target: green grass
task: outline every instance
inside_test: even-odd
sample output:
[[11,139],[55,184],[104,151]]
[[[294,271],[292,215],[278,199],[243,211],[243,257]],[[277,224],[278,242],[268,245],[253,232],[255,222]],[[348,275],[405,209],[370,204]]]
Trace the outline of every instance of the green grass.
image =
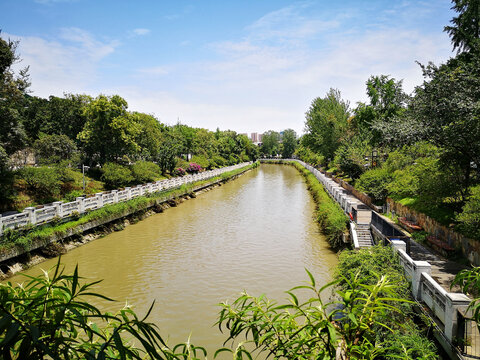
[[331,198],[317,178],[308,170],[297,162],[288,162],[292,165],[305,177],[309,189],[312,194],[317,205],[317,220],[321,227],[323,232],[326,236],[328,243],[335,249],[339,249],[343,247],[343,235],[346,229],[349,220],[337,202]]
[[416,211],[424,214],[439,222],[441,224],[447,226],[454,222],[455,212],[451,205],[445,203],[438,205],[430,205],[423,202],[416,198],[405,198],[397,201],[401,204],[408,207]]

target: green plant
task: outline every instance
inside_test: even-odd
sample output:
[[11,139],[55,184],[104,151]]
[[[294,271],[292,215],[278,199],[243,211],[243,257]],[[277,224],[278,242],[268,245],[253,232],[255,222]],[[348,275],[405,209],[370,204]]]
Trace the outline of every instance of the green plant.
[[134,178],[131,172],[127,167],[114,163],[105,163],[102,168],[102,174],[101,178],[105,183],[106,187],[110,189],[115,189],[126,186],[132,183]]
[[23,168],[18,172],[18,176],[22,178],[25,182],[28,190],[30,193],[34,194],[37,199],[47,201],[54,200],[58,198],[60,194],[61,184],[61,179],[60,175],[56,169],[50,167],[45,166],[41,167],[27,167]]
[[[351,285],[342,278],[349,278],[356,274],[365,279],[367,284],[373,285],[377,282],[378,274],[384,275],[396,286],[390,294],[380,292],[379,297],[390,297],[405,299],[401,301],[392,303],[400,312],[395,311],[376,314],[377,320],[387,327],[374,325],[373,330],[376,334],[376,341],[382,348],[387,349],[388,354],[387,358],[418,359],[436,359],[435,346],[428,340],[426,331],[430,325],[430,321],[425,319],[419,320],[413,308],[413,302],[411,296],[410,285],[404,275],[404,270],[398,260],[398,256],[391,247],[377,246],[357,251],[344,251],[340,253],[338,265],[335,274],[335,278],[340,278],[338,286],[346,292]],[[386,327],[390,329],[386,332]],[[418,321],[422,324],[417,325]]]
[[312,173],[297,162],[288,162],[296,167],[305,178],[308,185],[309,189],[312,194],[317,205],[317,219],[321,227],[323,232],[326,236],[329,243],[334,249],[338,249],[344,246],[343,241],[343,235],[345,231],[348,220],[348,218],[340,207],[326,192],[321,184]]
[[480,185],[471,188],[471,194],[468,198],[462,210],[462,212],[456,215],[456,220],[460,223],[459,228],[465,233],[477,239],[480,239]]
[[73,190],[64,196],[64,200],[67,202],[71,202],[75,201],[77,197],[79,197],[83,195],[83,191],[79,190]]
[[360,176],[355,185],[357,189],[366,193],[371,196],[374,202],[381,203],[385,202],[386,198],[388,195],[388,185],[392,180],[392,176],[386,169],[382,168],[375,168],[367,171]]
[[131,166],[131,169],[134,180],[137,184],[141,184],[156,181],[160,176],[160,167],[153,162],[143,161],[139,161]]
[[[76,266],[73,275],[66,275],[61,267],[59,258],[57,265],[50,271],[39,277],[27,276],[30,280],[22,286],[14,286],[10,283],[0,285],[0,353],[4,359],[42,359],[46,358],[61,359],[142,359],[146,356],[157,359],[178,359],[174,352],[182,347],[177,346],[173,350],[169,349],[154,324],[148,323],[146,319],[153,308],[153,303],[145,317],[140,319],[128,304],[116,314],[103,313],[90,302],[94,299],[113,300],[101,294],[92,291],[92,286],[99,282],[82,284]],[[205,351],[201,348],[187,346],[194,351]],[[141,347],[136,346],[131,340],[139,341]]]
[[[324,302],[322,294],[338,282],[338,280],[318,288],[312,275],[307,271],[310,281],[308,285],[298,286],[286,292],[290,298],[290,303],[281,304],[268,300],[265,296],[254,297],[244,293],[230,305],[226,303],[221,304],[222,308],[217,325],[222,329],[228,330],[228,341],[237,339],[243,335],[247,338],[245,343],[253,343],[255,351],[268,354],[276,359],[284,358],[291,359],[333,359],[337,358],[346,359],[372,359],[380,355],[388,355],[388,350],[378,346],[374,329],[377,325],[391,331],[381,320],[380,314],[399,311],[395,304],[405,300],[395,297],[396,285],[386,276],[376,277],[372,285],[370,280],[357,274],[352,276],[342,276],[341,280],[345,282],[347,288],[336,290],[337,300]],[[251,358],[251,353],[239,347],[234,351],[228,348],[219,349],[217,353],[225,351],[233,352],[236,359]],[[295,292],[301,289],[309,293],[308,300],[302,301],[300,295]]]

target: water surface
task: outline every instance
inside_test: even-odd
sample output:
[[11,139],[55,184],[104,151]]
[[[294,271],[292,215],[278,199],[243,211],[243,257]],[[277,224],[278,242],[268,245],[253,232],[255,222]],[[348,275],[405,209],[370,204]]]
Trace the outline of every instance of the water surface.
[[[312,272],[320,284],[331,280],[331,270],[337,263],[337,257],[330,249],[313,218],[315,206],[301,175],[291,166],[263,165],[237,179],[159,214],[150,217],[119,232],[114,233],[73,250],[62,257],[62,262],[71,270],[78,262],[80,275],[92,280],[105,279],[95,289],[119,302],[98,305],[109,311],[119,310],[127,300],[140,316],[144,315],[155,298],[156,304],[149,320],[157,324],[165,337],[168,333],[171,344],[185,341],[191,333],[192,343],[208,347],[211,359],[215,348],[220,348],[225,337],[214,326],[219,308],[218,303],[228,299],[233,299],[245,290],[254,295],[265,293],[268,297],[282,301],[286,299],[285,291],[308,280],[304,268]],[[31,269],[26,273],[35,274],[54,265],[56,260],[52,259]],[[22,281],[21,277],[17,276],[10,281]]]

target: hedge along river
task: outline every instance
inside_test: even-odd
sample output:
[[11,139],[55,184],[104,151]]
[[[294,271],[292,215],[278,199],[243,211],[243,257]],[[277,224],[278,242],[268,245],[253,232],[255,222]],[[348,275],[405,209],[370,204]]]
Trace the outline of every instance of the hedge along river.
[[[78,263],[80,275],[89,280],[105,279],[94,290],[119,301],[98,304],[103,310],[116,311],[127,301],[132,304],[139,317],[143,317],[154,299],[156,304],[148,320],[158,325],[170,345],[186,341],[191,333],[191,343],[206,347],[211,358],[227,337],[214,326],[219,310],[218,303],[228,299],[234,300],[244,289],[253,295],[266,294],[269,298],[284,301],[288,296],[283,292],[308,280],[305,268],[313,273],[318,283],[324,284],[332,279],[331,272],[337,263],[337,257],[321,234],[313,216],[315,205],[300,174],[291,166],[265,164],[231,182],[151,217],[73,250],[62,257],[62,262],[69,271]],[[24,272],[34,276],[53,266],[57,260],[51,259]],[[14,276],[10,281],[24,281],[21,276]]]

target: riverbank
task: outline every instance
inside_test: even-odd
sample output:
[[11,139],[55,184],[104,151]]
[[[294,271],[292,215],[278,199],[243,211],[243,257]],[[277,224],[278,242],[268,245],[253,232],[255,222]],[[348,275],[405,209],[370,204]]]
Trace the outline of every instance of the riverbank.
[[121,230],[128,225],[165,210],[180,203],[193,198],[202,193],[208,191],[240,176],[244,173],[258,166],[257,162],[244,167],[225,173],[211,179],[183,185],[181,187],[163,192],[149,194],[121,203],[106,206],[100,209],[91,211],[80,217],[72,217],[61,223],[52,223],[33,229],[27,229],[23,231],[10,232],[3,238],[0,244],[0,278],[8,278],[17,272],[39,263],[49,258],[54,257],[112,232]]

